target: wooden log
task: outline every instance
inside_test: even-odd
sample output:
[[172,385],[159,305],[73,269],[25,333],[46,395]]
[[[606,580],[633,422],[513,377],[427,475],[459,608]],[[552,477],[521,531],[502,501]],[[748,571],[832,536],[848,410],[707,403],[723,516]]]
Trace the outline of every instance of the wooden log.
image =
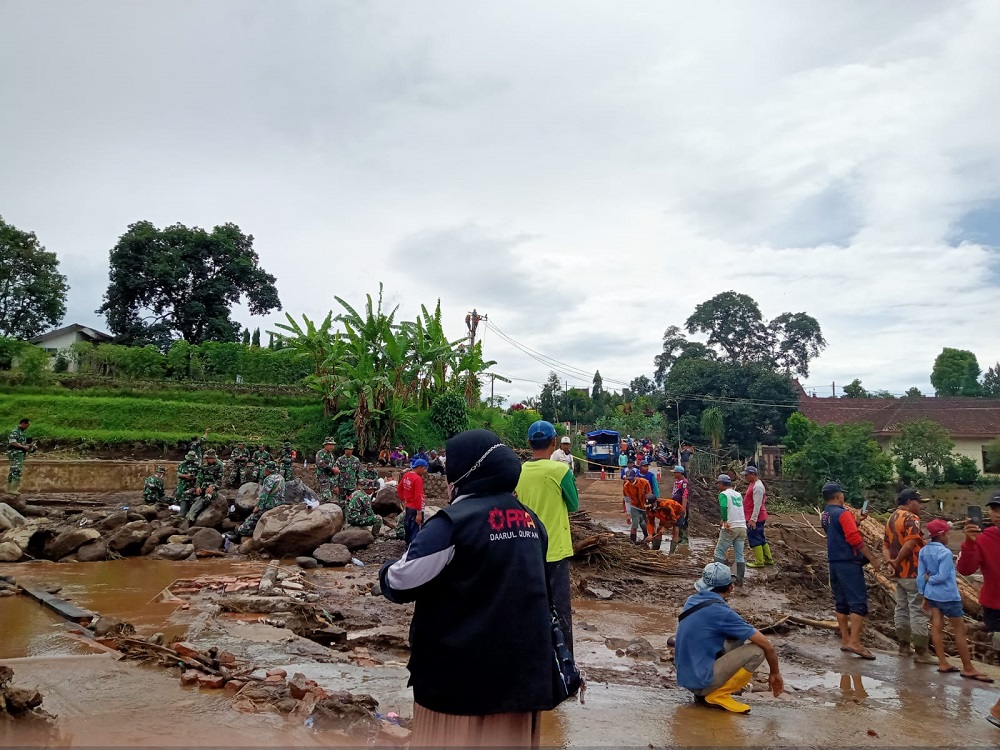
[[94,617],[94,613],[83,609],[65,600],[41,590],[20,585],[21,590],[28,596],[54,612],[68,621],[84,625],[90,624]]
[[835,630],[839,630],[839,626],[837,622],[833,621],[827,621],[817,620],[796,615],[789,615],[787,621],[801,625],[820,629]]

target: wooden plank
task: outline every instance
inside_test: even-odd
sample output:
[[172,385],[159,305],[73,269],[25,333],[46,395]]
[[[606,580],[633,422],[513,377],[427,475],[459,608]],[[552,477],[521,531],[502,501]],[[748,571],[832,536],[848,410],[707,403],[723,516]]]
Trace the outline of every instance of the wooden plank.
[[37,601],[68,621],[86,625],[94,619],[94,613],[79,607],[58,597],[41,590],[19,585],[24,594]]

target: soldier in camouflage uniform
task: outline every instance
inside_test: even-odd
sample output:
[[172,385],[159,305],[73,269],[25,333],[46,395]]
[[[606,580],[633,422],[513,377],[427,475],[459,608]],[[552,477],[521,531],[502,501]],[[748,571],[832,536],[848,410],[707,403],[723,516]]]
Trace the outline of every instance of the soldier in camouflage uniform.
[[369,460],[359,474],[359,482],[366,491],[370,488],[377,490],[379,486],[379,475],[374,463]]
[[257,502],[253,512],[235,532],[229,537],[235,541],[239,541],[240,537],[251,536],[262,515],[273,508],[283,504],[285,493],[285,481],[278,471],[277,465],[272,461],[266,463],[263,469],[264,476],[260,485]]
[[273,462],[273,458],[267,449],[267,445],[261,444],[256,452],[254,452],[251,458],[252,468],[251,468],[253,479],[251,480],[259,483],[263,481],[263,469],[268,462]]
[[370,528],[372,535],[377,538],[382,526],[382,519],[372,510],[372,496],[375,490],[369,483],[364,489],[357,489],[348,499],[346,518],[349,525],[361,528]]
[[252,474],[250,463],[250,453],[246,448],[244,442],[239,441],[231,453],[230,462],[232,473],[232,478],[230,486],[238,488],[244,483],[254,481]]
[[287,481],[293,480],[293,469],[294,453],[290,441],[285,441],[279,456],[278,464],[283,478]]
[[336,466],[337,459],[334,453],[335,440],[331,437],[327,437],[321,450],[317,452],[315,459],[317,475],[317,481],[320,492],[321,502],[332,502],[334,491],[337,486],[337,476],[340,470]]
[[361,466],[359,457],[353,455],[354,445],[349,443],[344,446],[344,454],[337,459],[335,466],[339,470],[337,483],[338,491],[338,497],[337,502],[346,513],[347,499],[357,488]]
[[7,455],[9,462],[9,470],[6,493],[16,496],[20,494],[19,488],[23,475],[24,464],[26,455],[35,451],[30,438],[24,434],[30,425],[30,419],[24,418],[19,421],[18,426],[10,431],[7,442]]
[[188,447],[188,451],[195,453],[197,462],[200,464],[202,460],[204,447],[206,442],[208,431],[206,430],[202,437],[193,436]]
[[163,505],[167,504],[167,500],[164,483],[164,477],[167,469],[163,466],[157,466],[154,474],[149,476],[145,480],[143,490],[143,499],[145,504]]
[[197,478],[199,470],[196,453],[189,451],[177,467],[177,486],[175,492],[175,503],[181,507],[180,514],[184,515],[191,502],[191,498],[197,485]]
[[198,498],[185,516],[189,521],[194,521],[197,517],[216,497],[220,496],[220,491],[223,485],[225,473],[224,463],[219,461],[215,450],[210,450],[205,453],[204,460],[200,467],[197,479],[197,487],[196,494]]

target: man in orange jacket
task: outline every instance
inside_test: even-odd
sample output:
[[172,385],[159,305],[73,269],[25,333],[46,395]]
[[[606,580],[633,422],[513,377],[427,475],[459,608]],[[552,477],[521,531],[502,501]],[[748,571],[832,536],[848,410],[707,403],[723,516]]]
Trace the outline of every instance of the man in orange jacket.
[[629,505],[631,519],[630,538],[633,544],[637,543],[637,532],[641,528],[643,535],[643,545],[647,541],[649,534],[647,526],[647,515],[646,511],[647,499],[651,497],[655,499],[650,484],[646,479],[639,477],[634,469],[630,469],[626,472],[623,487],[623,494]]

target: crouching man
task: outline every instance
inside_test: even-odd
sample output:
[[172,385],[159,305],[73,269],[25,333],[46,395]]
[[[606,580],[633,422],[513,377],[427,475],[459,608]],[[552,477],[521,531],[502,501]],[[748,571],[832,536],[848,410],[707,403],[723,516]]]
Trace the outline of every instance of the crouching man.
[[714,561],[705,567],[701,579],[695,584],[696,594],[689,597],[679,618],[675,644],[675,661],[678,685],[691,691],[698,701],[735,713],[744,714],[750,712],[750,706],[736,700],[732,695],[747,686],[752,680],[754,671],[766,660],[770,671],[768,685],[775,698],[783,692],[783,680],[780,674],[777,653],[770,641],[729,607],[726,601],[733,590],[732,573],[728,566]]
[[369,528],[373,537],[378,538],[382,525],[382,518],[372,511],[372,497],[378,488],[377,484],[369,481],[360,488],[356,489],[347,501],[347,521],[352,527]]
[[242,537],[252,536],[256,526],[262,516],[268,511],[283,504],[285,497],[285,480],[278,471],[277,464],[273,461],[266,461],[262,469],[263,477],[258,492],[258,498],[254,509],[251,514],[237,530],[226,535],[232,542],[239,542]]

